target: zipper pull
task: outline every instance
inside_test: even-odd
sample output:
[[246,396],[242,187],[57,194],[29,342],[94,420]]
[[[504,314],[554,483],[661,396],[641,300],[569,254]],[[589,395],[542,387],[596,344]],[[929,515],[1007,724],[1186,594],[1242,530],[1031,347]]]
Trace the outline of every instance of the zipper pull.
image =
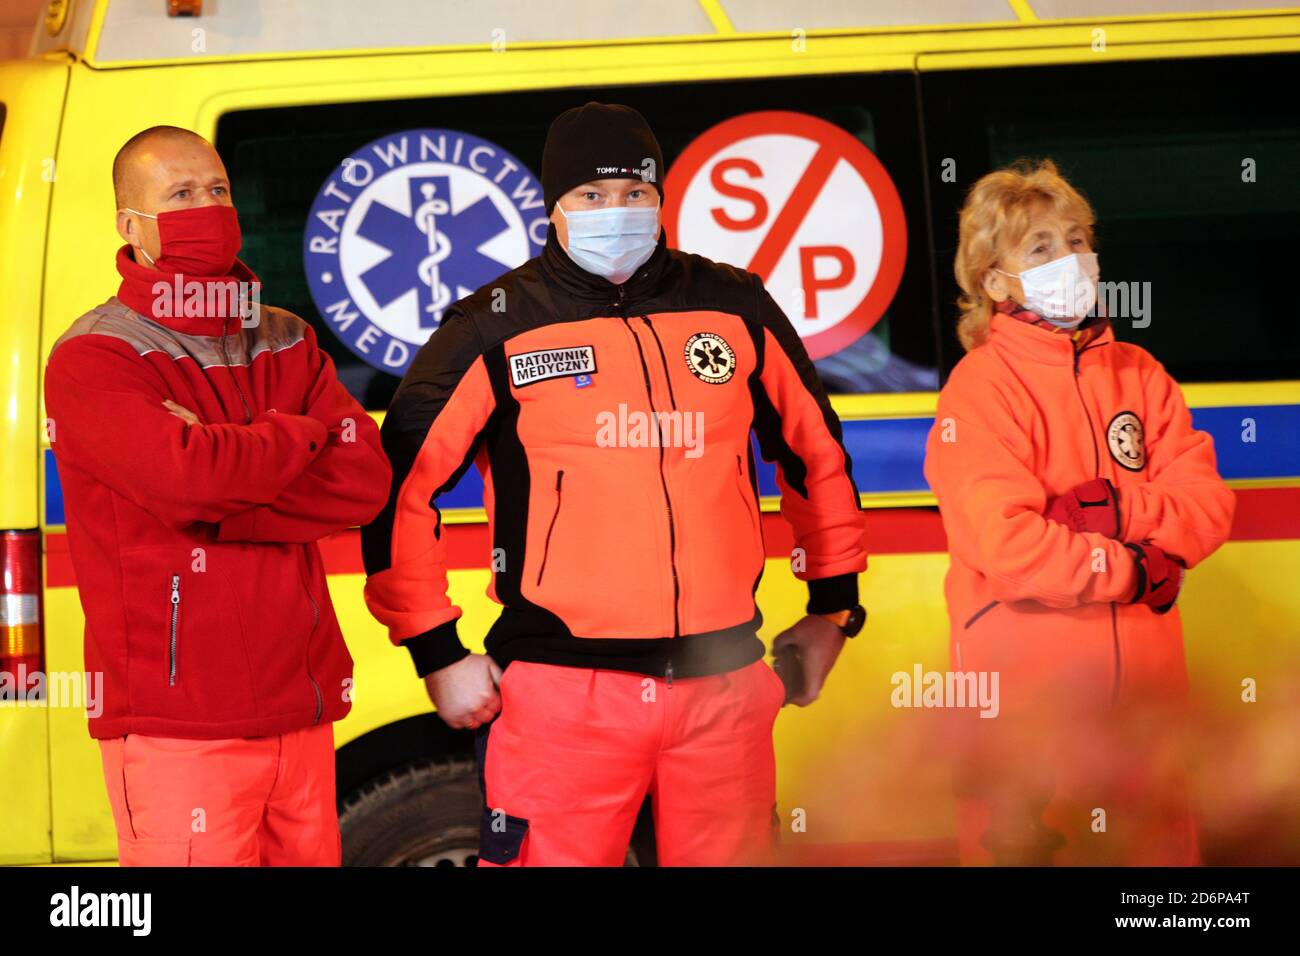
[[669,657],[666,663],[665,673],[666,681],[666,685],[670,690],[673,685],[673,665],[671,657]]
[[177,630],[179,607],[180,600],[179,595],[179,587],[180,575],[173,573],[172,578],[170,600],[172,604],[170,615],[169,650],[169,663],[168,686],[176,686]]

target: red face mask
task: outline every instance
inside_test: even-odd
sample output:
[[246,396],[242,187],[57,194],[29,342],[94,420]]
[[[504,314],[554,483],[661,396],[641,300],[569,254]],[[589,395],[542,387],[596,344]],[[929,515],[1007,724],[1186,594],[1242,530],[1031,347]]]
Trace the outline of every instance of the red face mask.
[[162,272],[196,276],[227,276],[243,243],[236,210],[232,206],[208,205],[164,212],[154,216],[124,206],[126,211],[157,221],[160,240],[160,254],[155,261],[141,248],[139,252]]

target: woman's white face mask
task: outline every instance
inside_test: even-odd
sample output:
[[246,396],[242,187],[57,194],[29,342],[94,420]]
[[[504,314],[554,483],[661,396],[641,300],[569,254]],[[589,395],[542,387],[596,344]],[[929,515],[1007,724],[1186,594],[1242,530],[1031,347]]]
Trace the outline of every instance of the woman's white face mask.
[[1024,300],[1021,304],[1058,328],[1073,329],[1080,325],[1096,304],[1098,293],[1099,266],[1097,253],[1073,253],[1016,274],[994,268],[1001,274],[1018,278],[1023,288]]
[[588,272],[603,276],[616,284],[624,282],[651,256],[657,245],[659,229],[659,207],[623,206],[568,212],[556,203],[567,222],[568,239],[566,250],[575,263]]

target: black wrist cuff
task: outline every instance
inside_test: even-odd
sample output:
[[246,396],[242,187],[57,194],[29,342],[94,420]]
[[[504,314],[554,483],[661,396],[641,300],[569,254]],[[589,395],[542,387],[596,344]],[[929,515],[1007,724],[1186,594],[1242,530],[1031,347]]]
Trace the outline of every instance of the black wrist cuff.
[[840,575],[808,581],[809,599],[806,609],[807,614],[828,614],[851,609],[859,603],[858,575],[854,572]]
[[457,633],[457,620],[453,619],[424,633],[402,641],[401,645],[410,652],[417,674],[422,678],[462,659],[471,653],[460,643]]

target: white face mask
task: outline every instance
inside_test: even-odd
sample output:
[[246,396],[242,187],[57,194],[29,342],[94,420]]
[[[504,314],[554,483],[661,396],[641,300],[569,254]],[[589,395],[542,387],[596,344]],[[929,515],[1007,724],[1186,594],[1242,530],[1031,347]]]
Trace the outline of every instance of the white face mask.
[[1021,282],[1024,294],[1023,306],[1040,315],[1057,328],[1072,329],[1082,323],[1097,302],[1098,258],[1096,253],[1073,253],[1027,270],[1017,275],[994,268],[1001,274],[1018,278]]
[[620,206],[567,213],[557,202],[557,207],[567,221],[568,239],[566,250],[575,263],[588,272],[603,276],[616,284],[624,282],[649,258],[656,248],[659,229],[659,207]]

